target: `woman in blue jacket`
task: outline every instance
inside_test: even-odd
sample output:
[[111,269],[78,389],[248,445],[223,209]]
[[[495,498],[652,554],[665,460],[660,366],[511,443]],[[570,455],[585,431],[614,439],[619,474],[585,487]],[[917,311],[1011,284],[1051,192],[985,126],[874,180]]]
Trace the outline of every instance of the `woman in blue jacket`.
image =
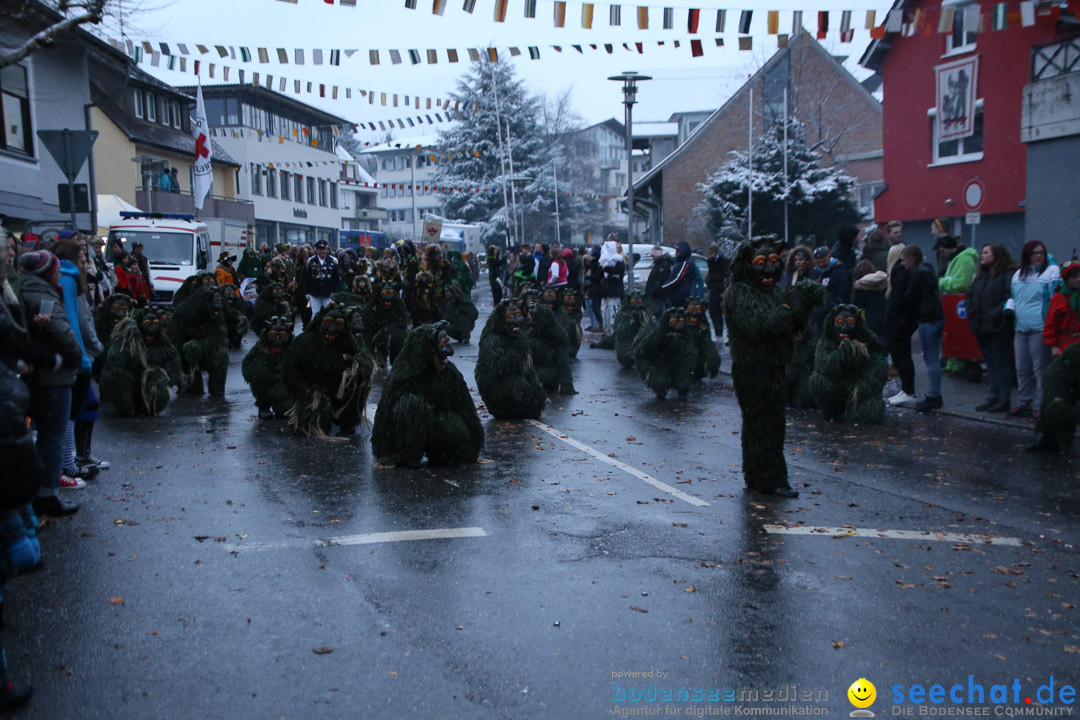
[[1011,297],[1006,306],[1006,311],[1014,315],[1014,346],[1019,393],[1018,404],[1005,415],[1010,418],[1032,417],[1037,411],[1032,410],[1042,394],[1042,375],[1049,362],[1049,352],[1043,341],[1043,329],[1051,298],[1061,282],[1059,266],[1048,255],[1045,245],[1040,240],[1030,240],[1022,247],[1020,267],[1013,276],[1011,284]]

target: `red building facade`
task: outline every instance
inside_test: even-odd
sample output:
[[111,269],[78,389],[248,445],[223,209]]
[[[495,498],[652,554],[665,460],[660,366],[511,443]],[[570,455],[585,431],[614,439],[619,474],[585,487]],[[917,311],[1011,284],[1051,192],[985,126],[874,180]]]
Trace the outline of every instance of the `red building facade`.
[[[884,180],[888,188],[875,200],[876,221],[904,220],[906,242],[929,242],[929,223],[936,217],[951,219],[953,232],[970,245],[974,229],[979,242],[1003,242],[1016,252],[1023,241],[1026,200],[1027,147],[1021,139],[1022,90],[1029,83],[1032,46],[1059,36],[1060,8],[1041,7],[1033,25],[1023,27],[1019,0],[1004,3],[1005,13],[996,20],[1007,27],[995,31],[995,14],[1002,3],[940,0],[897,1],[892,10],[902,14],[901,30],[873,41],[860,62],[883,75],[883,109]],[[975,74],[975,133],[967,139],[940,141],[935,68],[944,64],[973,57],[977,63]],[[984,189],[979,226],[965,224],[965,186],[977,179]],[[969,14],[977,7],[977,24]]]

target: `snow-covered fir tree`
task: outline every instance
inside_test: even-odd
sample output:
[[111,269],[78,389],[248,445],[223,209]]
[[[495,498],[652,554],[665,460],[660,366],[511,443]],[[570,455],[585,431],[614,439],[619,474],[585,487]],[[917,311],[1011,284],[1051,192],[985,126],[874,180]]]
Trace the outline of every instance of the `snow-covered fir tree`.
[[[511,242],[548,243],[555,239],[555,169],[558,169],[560,227],[565,241],[589,210],[589,203],[577,190],[575,182],[582,174],[574,171],[570,142],[556,142],[542,122],[545,115],[541,101],[529,94],[509,63],[485,60],[473,63],[451,96],[464,109],[458,122],[440,134],[441,155],[434,182],[438,186],[453,189],[440,192],[446,218],[483,225],[482,242],[502,246]],[[505,180],[507,197],[511,199],[513,217],[508,224],[503,192]]]
[[[749,235],[773,235],[784,238],[784,207],[787,200],[789,238],[802,237],[804,242],[830,245],[839,227],[855,224],[862,217],[851,195],[857,181],[837,167],[822,168],[819,154],[807,148],[804,125],[792,116],[788,124],[788,171],[785,183],[783,125],[777,122],[754,145],[752,174],[749,170],[747,152],[733,151],[730,159],[698,187],[704,194],[704,200],[694,211],[702,216],[714,237],[729,249]],[[748,188],[752,184],[753,194],[752,228],[747,228]]]

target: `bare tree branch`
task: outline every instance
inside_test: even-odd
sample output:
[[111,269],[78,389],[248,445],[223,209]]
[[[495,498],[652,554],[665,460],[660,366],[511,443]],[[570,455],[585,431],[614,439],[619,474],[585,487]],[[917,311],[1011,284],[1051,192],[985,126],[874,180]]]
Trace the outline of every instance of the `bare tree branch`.
[[60,11],[64,11],[74,8],[79,8],[81,12],[62,19],[46,27],[34,35],[19,47],[0,55],[0,68],[19,62],[40,47],[50,42],[57,36],[80,25],[88,23],[95,24],[101,21],[107,0],[89,0],[80,3],[61,2]]

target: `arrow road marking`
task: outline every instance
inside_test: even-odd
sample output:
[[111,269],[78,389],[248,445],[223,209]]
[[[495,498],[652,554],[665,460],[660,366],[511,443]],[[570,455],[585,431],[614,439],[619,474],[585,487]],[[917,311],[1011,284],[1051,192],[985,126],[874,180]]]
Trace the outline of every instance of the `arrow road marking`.
[[528,420],[529,423],[542,430],[559,440],[595,458],[600,461],[613,466],[637,478],[663,492],[697,507],[709,506],[709,503],[675,488],[642,471],[597,451],[593,448],[587,446],[550,426],[535,420]]
[[1022,546],[1019,538],[987,535],[965,534],[938,532],[845,527],[799,526],[792,527],[772,524],[763,526],[767,533],[774,534],[838,537],[854,536],[887,539],[936,541],[985,545]]

